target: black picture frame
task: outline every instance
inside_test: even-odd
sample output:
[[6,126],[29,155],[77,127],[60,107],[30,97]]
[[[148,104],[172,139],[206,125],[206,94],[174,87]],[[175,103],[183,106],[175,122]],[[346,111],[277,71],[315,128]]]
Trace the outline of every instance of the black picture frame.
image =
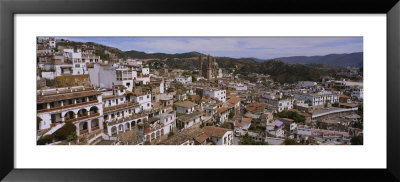
[[[378,1],[366,0],[306,0],[302,1],[286,0],[247,1],[233,0],[221,0],[217,1],[207,0],[190,1],[186,0],[171,0],[167,1],[157,0],[101,0],[97,1],[89,0],[0,0],[0,83],[0,164],[1,168],[0,179],[7,181],[162,181],[212,181],[221,180],[226,181],[239,180],[238,175],[244,175],[246,181],[255,180],[304,181],[400,181],[400,153],[399,149],[400,141],[399,106],[400,100],[399,94],[400,62],[400,37],[399,33],[400,27],[400,5],[397,0]],[[195,13],[311,13],[315,14],[324,13],[378,13],[387,15],[387,169],[382,169],[236,169],[111,169],[103,169],[99,170],[87,169],[14,169],[14,73],[14,14],[27,14],[45,13],[84,13]]]

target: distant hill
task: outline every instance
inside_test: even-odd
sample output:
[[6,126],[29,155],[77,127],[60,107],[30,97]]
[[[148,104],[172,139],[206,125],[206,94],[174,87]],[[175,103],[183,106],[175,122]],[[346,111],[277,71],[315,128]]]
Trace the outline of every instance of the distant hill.
[[204,54],[198,52],[194,52],[180,53],[175,54],[157,53],[147,53],[139,51],[133,50],[129,51],[127,51],[124,53],[133,58],[142,59],[170,59],[179,58],[177,59],[188,58],[199,57],[200,55],[205,56]]
[[363,65],[363,52],[355,52],[357,53],[341,54],[331,54],[323,56],[300,56],[286,57],[274,58],[274,60],[280,60],[286,63],[293,64],[313,64],[311,63],[319,64],[323,64],[332,66],[336,66],[347,67],[347,66],[362,67]]

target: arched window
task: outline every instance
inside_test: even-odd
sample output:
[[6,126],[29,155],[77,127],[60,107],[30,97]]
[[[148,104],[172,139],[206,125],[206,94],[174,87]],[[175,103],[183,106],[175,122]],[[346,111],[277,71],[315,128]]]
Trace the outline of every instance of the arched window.
[[98,113],[98,108],[95,106],[94,106],[90,108],[90,114],[93,114]]
[[95,130],[99,128],[99,120],[97,119],[93,119],[91,122],[91,126],[92,130]]
[[80,109],[78,112],[78,117],[81,117],[89,115],[88,114],[87,110],[85,109]]
[[87,122],[80,122],[79,125],[79,130],[82,131],[83,130],[87,130],[88,129]]
[[111,129],[111,133],[114,134],[118,133],[117,132],[117,127],[115,126],[114,125]]
[[64,116],[64,119],[67,120],[74,119],[75,117],[75,113],[72,111],[67,112]]

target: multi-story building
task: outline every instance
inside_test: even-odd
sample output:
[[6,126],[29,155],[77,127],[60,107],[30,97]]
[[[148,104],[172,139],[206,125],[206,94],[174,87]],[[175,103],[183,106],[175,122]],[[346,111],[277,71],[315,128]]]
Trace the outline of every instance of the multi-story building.
[[141,91],[136,91],[138,92],[133,93],[130,98],[131,100],[132,101],[139,104],[140,108],[140,110],[147,110],[151,109],[151,101],[152,97],[151,96],[151,92]]
[[148,116],[145,114],[140,114],[141,110],[140,104],[136,102],[131,102],[127,100],[125,92],[125,88],[122,84],[113,86],[112,94],[106,93],[102,93],[104,94],[103,99],[103,107],[104,119],[106,127],[107,134],[111,136],[112,135],[120,133],[118,132],[123,132],[127,130],[130,130],[145,119],[148,119]]
[[327,103],[331,103],[331,104],[340,102],[339,101],[339,94],[334,94],[330,92],[324,91],[325,92],[313,93],[290,93],[290,95],[292,95],[297,99],[303,100],[307,103],[311,103],[312,106],[316,106],[323,105]]
[[363,88],[356,88],[358,89],[353,89],[351,93],[351,97],[353,98],[357,98],[358,100],[362,100],[363,98]]
[[76,134],[79,136],[88,133],[103,129],[103,117],[102,98],[101,93],[91,88],[80,86],[79,87],[63,88],[43,90],[37,90],[37,117],[41,119],[37,127],[38,131],[47,130],[46,134],[51,134],[63,126],[67,122],[72,122],[77,127]]
[[185,114],[192,114],[190,113],[194,112],[196,104],[192,102],[188,101],[183,101],[181,102],[177,102],[174,104],[175,110],[178,112],[176,113]]
[[229,129],[222,128],[213,126],[205,126],[203,129],[204,131],[213,142],[214,144],[219,145],[232,145],[233,143],[233,131]]
[[180,83],[185,84],[192,84],[192,77],[190,76],[182,76],[180,77],[176,77],[175,80]]
[[209,97],[212,98],[216,98],[218,100],[222,102],[225,102],[226,100],[226,90],[224,90],[213,88],[204,88],[203,91],[203,96]]

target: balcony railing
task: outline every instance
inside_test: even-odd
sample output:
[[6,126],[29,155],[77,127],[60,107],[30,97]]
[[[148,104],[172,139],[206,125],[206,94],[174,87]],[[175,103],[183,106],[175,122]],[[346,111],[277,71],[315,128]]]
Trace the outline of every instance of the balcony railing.
[[37,110],[37,113],[49,112],[51,111],[64,109],[71,108],[79,106],[91,104],[98,103],[98,100],[92,100],[94,101],[83,102],[75,104],[66,105],[58,107],[46,109]]
[[80,135],[82,135],[89,132],[88,131],[86,128],[86,130],[82,130],[78,131],[80,132]]
[[100,113],[95,113],[97,114],[93,114],[89,115],[76,118],[65,120],[65,122],[72,122],[86,119],[94,117],[100,116]]
[[98,127],[100,126],[95,126],[97,127],[92,127],[91,130],[94,131],[100,128]]

